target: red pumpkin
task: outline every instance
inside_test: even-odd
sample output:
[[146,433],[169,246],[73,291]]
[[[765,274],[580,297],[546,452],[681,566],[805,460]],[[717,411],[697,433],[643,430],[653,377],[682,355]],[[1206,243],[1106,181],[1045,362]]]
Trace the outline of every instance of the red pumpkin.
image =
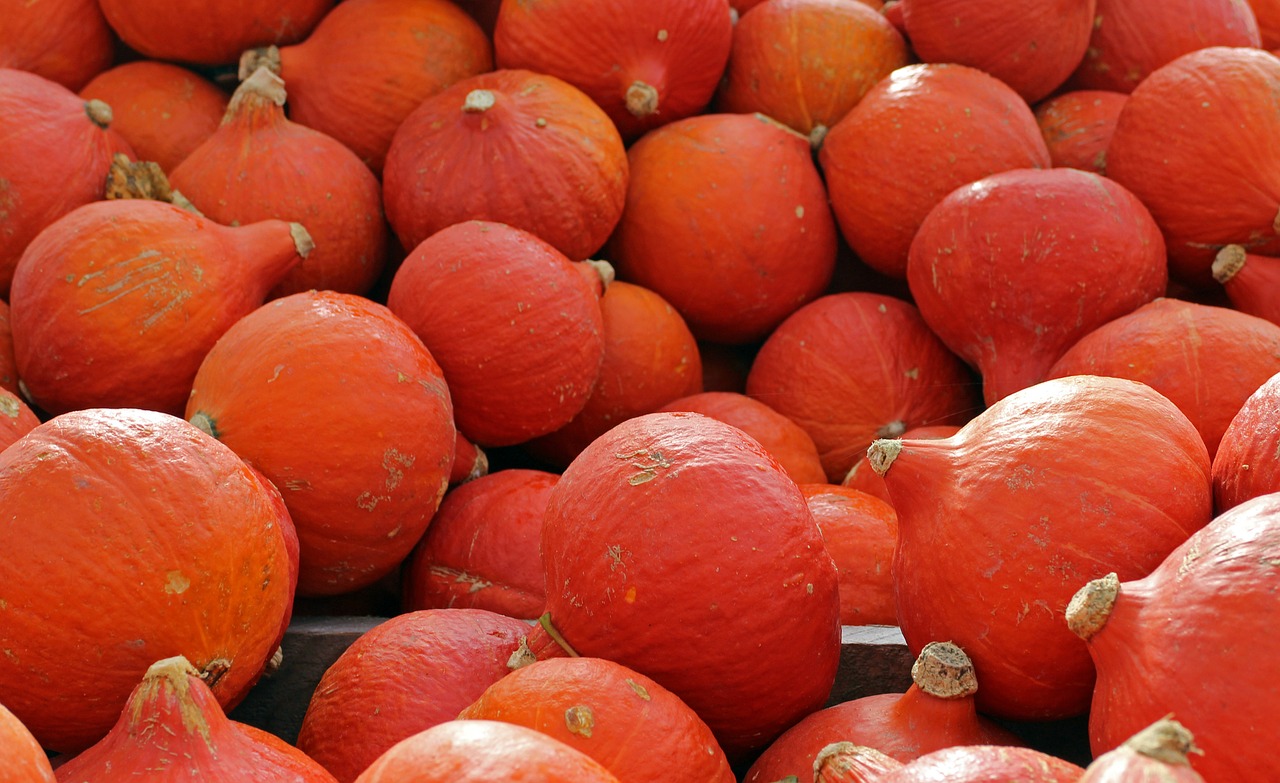
[[1027,720],[1067,718],[1086,712],[1095,675],[1086,648],[1073,640],[1062,616],[1078,583],[1115,569],[1133,577],[1147,572],[1211,517],[1211,491],[1208,454],[1194,426],[1172,403],[1146,385],[1116,378],[1080,376],[1039,383],[1001,399],[948,439],[878,441],[871,447],[871,463],[884,477],[899,518],[899,536],[893,567],[899,622],[909,647],[915,650],[936,639],[950,639],[967,651],[982,679],[977,704],[985,714]]
[[699,339],[741,344],[762,339],[793,311],[819,295],[830,281],[835,262],[837,235],[823,185],[804,137],[760,115],[713,114],[687,118],[650,132],[632,146],[628,154],[631,178],[621,219],[610,241],[609,254],[620,278],[652,289],[672,304]]
[[897,535],[897,515],[886,501],[856,490],[823,483],[799,484],[823,537],[824,545],[838,567],[841,625],[897,625],[891,568]]
[[19,394],[19,388],[16,363],[14,351],[10,318],[10,309],[6,300],[0,298],[0,388]]
[[1106,174],[1106,153],[1120,113],[1127,99],[1127,93],[1107,90],[1076,90],[1060,93],[1035,105],[1034,114],[1046,142],[1052,164],[1056,167],[1072,167],[1099,174]]
[[7,708],[0,704],[0,758],[5,758],[6,766],[0,769],[0,783],[54,783],[55,779],[53,770],[45,752],[27,729]]
[[39,418],[20,397],[7,389],[0,387],[0,451],[7,447],[41,423]]
[[835,742],[820,751],[814,762],[814,775],[815,783],[873,783],[879,776],[903,766],[901,762],[877,750],[847,742]]
[[484,450],[468,440],[459,431],[456,435],[453,466],[449,478],[449,485],[454,486],[485,475],[489,472],[488,457]]
[[1280,325],[1280,259],[1249,253],[1242,245],[1232,244],[1224,247],[1219,251],[1211,268],[1215,280],[1219,283],[1233,308]]
[[[868,458],[865,454],[853,464],[853,466],[841,481],[841,486],[860,491],[880,499],[891,505],[891,499],[882,477],[874,471]],[[905,439],[947,438],[955,434],[961,428],[956,425],[927,425],[908,429],[901,435]]]
[[1070,168],[1010,170],[979,180],[950,193],[928,213],[911,245],[906,278],[921,316],[950,349],[979,370],[986,404],[1045,379],[1053,362],[1089,332],[1164,294],[1168,278],[1164,241],[1150,213],[1129,191],[1102,176]]
[[1280,372],[1258,387],[1244,402],[1225,430],[1213,459],[1212,472],[1216,510],[1220,513],[1257,496],[1280,491],[1280,435]]
[[506,661],[528,628],[523,622],[496,613],[474,609],[443,609],[427,611],[413,611],[393,617],[360,636],[325,672],[310,699],[297,739],[298,747],[320,763],[342,783],[349,783],[396,743],[419,732],[451,720],[507,672]]
[[889,277],[905,278],[909,246],[922,221],[935,204],[957,187],[1011,168],[1048,168],[1052,162],[1030,106],[1009,86],[976,68],[955,64],[916,64],[897,69],[873,86],[827,135],[818,156],[841,233],[864,263]]
[[1275,669],[1269,660],[1256,661],[1255,654],[1276,644],[1275,595],[1280,581],[1275,564],[1280,533],[1280,496],[1272,494],[1243,503],[1222,514],[1171,553],[1151,572],[1140,578],[1109,575],[1082,587],[1066,612],[1072,631],[1086,641],[1099,675],[1089,715],[1090,744],[1095,757],[1108,752],[1156,720],[1171,713],[1193,734],[1204,755],[1192,754],[1191,766],[1207,780],[1260,783],[1280,777],[1280,762],[1274,752],[1274,704],[1260,697],[1273,684]]
[[43,0],[39,2],[26,2],[22,0],[7,0],[2,5],[3,11],[0,15],[0,68],[11,68],[31,72],[76,91],[92,78],[110,65],[115,55],[115,38],[102,13],[96,0]]
[[1260,47],[1274,52],[1280,48],[1280,3],[1275,0],[1248,0],[1248,5],[1253,12],[1258,26],[1261,40]]
[[1126,741],[1118,747],[1099,756],[1091,762],[1077,783],[1205,783],[1204,778],[1191,767],[1188,755],[1201,751],[1195,747],[1193,735],[1177,721],[1167,718],[1161,718]]
[[1023,783],[1076,783],[1083,771],[1080,767],[1057,757],[1029,748],[998,746],[959,746],[936,751],[874,779],[876,783],[934,783],[943,779],[949,783],[1003,783],[1008,780]]
[[[93,409],[63,414],[43,424],[0,453],[0,496],[9,521],[0,531],[0,599],[7,608],[0,644],[9,654],[0,658],[0,699],[48,749],[74,753],[98,741],[116,722],[129,695],[148,666],[158,658],[180,654],[191,660],[224,706],[235,704],[258,678],[279,642],[293,589],[282,514],[269,489],[239,457],[186,422],[166,414],[132,409]],[[96,665],[82,665],[87,655]]]
[[502,2],[493,36],[498,68],[528,70],[549,74],[578,87],[605,111],[625,139],[631,140],[656,127],[701,112],[711,100],[729,57],[733,29],[727,0],[544,0],[535,4],[510,0]]

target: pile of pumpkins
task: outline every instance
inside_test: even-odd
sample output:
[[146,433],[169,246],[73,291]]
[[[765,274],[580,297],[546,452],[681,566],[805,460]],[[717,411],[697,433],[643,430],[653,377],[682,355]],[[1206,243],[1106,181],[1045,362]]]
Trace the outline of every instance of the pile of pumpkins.
[[[426,0],[47,0],[0,5],[0,781],[477,781],[509,778],[602,783],[834,781],[1274,781],[1279,628],[1280,624],[1280,154],[1280,1],[1270,0]],[[397,609],[332,664],[313,695],[295,745],[225,715],[282,665],[280,641],[296,612],[383,590]],[[844,625],[898,625],[916,661],[911,689],[828,706]],[[1027,746],[1001,723],[1088,717],[1088,769]]]

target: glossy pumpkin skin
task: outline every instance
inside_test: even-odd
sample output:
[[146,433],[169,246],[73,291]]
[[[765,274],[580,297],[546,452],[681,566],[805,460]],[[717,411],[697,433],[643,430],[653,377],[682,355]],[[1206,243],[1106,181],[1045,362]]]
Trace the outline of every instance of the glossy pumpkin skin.
[[588,756],[536,730],[498,721],[467,720],[443,723],[406,739],[389,750],[356,778],[356,783],[486,783],[497,780],[525,783],[554,780],[563,783],[618,783],[618,779],[603,766]]
[[631,141],[650,129],[701,112],[710,101],[729,58],[733,29],[727,0],[554,0],[535,3],[506,0],[501,4],[493,36],[497,67],[530,70],[555,76],[582,90],[606,112],[624,138]]
[[978,180],[947,195],[928,213],[910,247],[906,279],[922,317],[949,348],[979,370],[986,404],[1044,379],[1054,361],[1089,332],[1163,295],[1168,283],[1165,243],[1151,214],[1133,194],[1105,177],[1069,168],[1011,170]]
[[887,502],[858,490],[824,483],[801,483],[800,488],[821,531],[826,549],[838,566],[841,625],[897,625],[891,570],[897,532],[897,515]]
[[1273,668],[1255,660],[1255,654],[1275,644],[1274,604],[1277,581],[1275,554],[1280,535],[1280,498],[1273,494],[1249,500],[1218,516],[1142,578],[1120,578],[1112,601],[1103,597],[1081,606],[1076,598],[1067,618],[1087,642],[1099,675],[1089,717],[1090,744],[1095,757],[1113,749],[1145,726],[1171,713],[1192,733],[1203,754],[1192,754],[1191,766],[1208,781],[1228,780],[1252,783],[1275,779],[1280,773],[1271,732],[1273,705],[1256,695],[1271,687]]
[[[837,573],[802,494],[780,465],[755,441],[730,425],[693,413],[656,413],[629,419],[595,440],[565,471],[552,493],[543,522],[542,551],[550,623],[580,655],[610,658],[657,681],[680,697],[709,725],[730,759],[761,747],[796,720],[824,703],[834,680],[839,648]],[[530,634],[529,647],[540,658],[566,655],[540,625]]]
[[[219,703],[230,708],[255,683],[278,644],[292,591],[284,528],[286,520],[267,486],[233,452],[180,419],[161,413],[129,409],[93,409],[58,415],[0,453],[0,494],[11,521],[0,534],[3,550],[12,555],[0,562],[0,596],[6,621],[0,625],[0,644],[12,653],[0,662],[0,698],[47,749],[73,753],[97,741],[110,729],[146,668],[157,659],[181,653],[207,675]],[[74,574],[71,579],[50,579],[50,574]],[[87,656],[95,662],[91,668],[80,664]]]
[[1197,750],[1191,733],[1175,720],[1162,718],[1127,740],[1120,746],[1097,757],[1088,766],[1078,783],[1205,783],[1205,779],[1190,766],[1189,755]]
[[[841,481],[841,486],[867,493],[892,505],[888,490],[882,477],[874,471],[865,453],[853,466]],[[930,426],[926,425],[909,429],[904,432],[902,438],[909,439],[944,438],[952,436],[961,428],[957,425],[940,425]]]
[[0,756],[6,760],[6,766],[0,770],[0,780],[4,783],[53,783],[55,779],[48,757],[37,741],[20,721],[6,708],[0,703]]
[[[1280,254],[1280,238],[1274,225],[1280,208],[1280,116],[1274,109],[1274,94],[1280,82],[1280,59],[1264,50],[1236,47],[1213,47],[1189,53],[1159,68],[1134,89],[1119,116],[1107,154],[1107,174],[1136,195],[1147,206],[1166,238],[1171,275],[1200,288],[1214,288],[1211,271],[1216,252],[1226,244],[1241,244],[1250,252],[1266,255]],[[1243,115],[1257,118],[1244,125],[1232,119]]]
[[1076,783],[1083,771],[1078,765],[1027,747],[980,746],[960,746],[938,750],[875,779],[876,783],[930,783],[943,779],[950,783],[1003,783],[1014,780],[1024,783]]
[[[918,227],[933,206],[955,188],[1002,171],[1017,168],[1048,168],[1052,162],[1030,107],[1012,88],[976,68],[954,64],[918,64],[900,68],[877,83],[827,135],[818,155],[842,235],[865,264],[890,277],[905,278],[909,247]],[[897,186],[903,181],[914,183],[909,189]]]
[[[208,352],[196,376],[186,410],[187,418],[222,441],[279,487],[297,528],[301,549],[300,596],[334,595],[370,585],[388,574],[411,550],[425,530],[447,487],[456,442],[449,392],[438,364],[408,327],[383,306],[356,295],[309,291],[274,300],[238,321]],[[377,357],[372,361],[352,362],[352,356]]]
[[20,396],[6,389],[0,387],[0,450],[11,444],[41,423],[39,418]]
[[18,372],[36,405],[54,414],[85,407],[138,407],[182,414],[195,374],[208,350],[238,320],[260,306],[275,281],[301,261],[309,242],[304,229],[279,219],[230,228],[165,202],[127,199],[96,202],[82,206],[50,225],[32,242],[18,265],[10,294],[11,321]]
[[115,55],[115,38],[95,0],[54,0],[54,2],[6,2],[0,18],[0,68],[12,68],[34,73],[77,92],[87,82],[110,65]]
[[[881,469],[899,517],[899,537],[893,566],[900,627],[911,650],[938,639],[952,640],[971,657],[982,682],[976,700],[983,714],[1026,720],[1066,718],[1087,711],[1095,674],[1086,648],[1074,639],[1062,619],[1068,602],[1081,583],[1113,570],[1134,576],[1146,573],[1211,517],[1209,458],[1195,427],[1173,404],[1144,384],[1116,378],[1081,376],[1043,382],[1003,398],[946,440],[899,440],[901,450]],[[891,442],[874,444],[873,465]]]
[[408,612],[387,620],[359,637],[326,671],[312,695],[298,735],[297,746],[345,783],[353,780],[389,748],[404,739],[440,723],[448,722],[509,671],[505,663],[529,627],[517,619],[484,610],[458,608]]
[[1231,306],[1241,311],[1280,325],[1280,259],[1249,253],[1241,245],[1228,245],[1219,251],[1211,268],[1215,280],[1220,284]]
[[1224,432],[1249,396],[1280,369],[1280,325],[1230,309],[1162,297],[1095,329],[1066,351],[1050,369],[1047,377],[1087,374],[1121,377],[1145,383],[1172,401],[1197,427],[1213,459]]
[[1127,93],[1108,90],[1075,90],[1060,93],[1034,105],[1034,115],[1045,139],[1053,166],[1076,168],[1098,174],[1106,174],[1106,152],[1120,112],[1127,98]]
[[826,295],[793,314],[770,335],[756,356],[747,379],[747,394],[762,401],[804,428],[816,442],[829,482],[839,482],[876,437],[892,437],[922,424],[964,424],[980,407],[979,389],[961,360],[949,351],[925,323],[913,305],[885,295],[856,292]]
[[517,669],[488,687],[475,702],[462,710],[459,719],[498,720],[538,730],[596,759],[621,780],[650,783],[669,780],[674,776],[701,783],[733,783],[736,778],[710,729],[680,698],[651,679],[616,662],[602,658],[580,657],[542,660]]
[[465,79],[423,101],[401,124],[390,145],[383,174],[385,206],[388,218],[402,245],[410,250],[442,228],[471,219],[505,223],[538,236],[575,262],[588,258],[602,246],[617,223],[626,198],[629,168],[621,137],[609,117],[582,92],[561,79],[524,70],[499,70]]
[[733,46],[716,105],[722,111],[738,113],[760,112],[808,136],[816,148],[823,137],[877,81],[911,62],[907,43],[895,27],[867,4],[845,0],[784,0],[764,6],[760,12],[740,18],[733,31]]
[[539,549],[542,518],[551,491],[559,475],[535,469],[511,468],[487,474],[448,491],[425,536],[408,559],[404,570],[402,604],[409,610],[440,608],[469,608],[484,609],[522,619],[536,619],[544,610],[545,594]]
[[1280,372],[1258,387],[1244,402],[1225,430],[1213,459],[1212,471],[1216,511],[1221,513],[1257,496],[1280,490],[1280,460],[1276,456],[1280,451]]
[[600,301],[601,279],[536,236],[509,225],[487,221],[465,221],[442,230],[416,246],[397,269],[387,297],[387,307],[416,333],[440,364],[450,387],[458,429],[481,447],[515,445],[562,427],[583,409],[599,374],[605,349]]

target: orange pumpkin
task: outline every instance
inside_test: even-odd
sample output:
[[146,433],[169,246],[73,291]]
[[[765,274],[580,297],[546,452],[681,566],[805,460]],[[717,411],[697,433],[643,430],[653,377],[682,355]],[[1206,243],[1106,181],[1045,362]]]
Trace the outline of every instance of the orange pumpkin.
[[43,0],[39,2],[26,2],[22,0],[5,0],[0,18],[0,68],[11,68],[31,72],[58,83],[72,91],[77,91],[87,82],[110,65],[115,55],[115,37],[95,0]]
[[858,490],[822,483],[799,484],[823,537],[824,545],[836,564],[838,572],[841,625],[897,625],[897,618],[891,569],[898,528],[896,514],[887,502]]
[[1195,747],[1192,733],[1174,719],[1162,718],[1125,741],[1122,745],[1099,756],[1090,763],[1077,783],[1142,783],[1147,780],[1153,783],[1205,783],[1205,779],[1192,768],[1189,759],[1190,755],[1201,751]]
[[879,776],[903,766],[901,762],[875,749],[848,742],[837,742],[829,745],[819,752],[814,762],[814,775],[815,783],[873,783]]
[[1221,513],[1257,496],[1280,491],[1280,384],[1280,372],[1263,383],[1246,399],[1225,430],[1213,459],[1212,472],[1216,510]]
[[1216,254],[1211,270],[1215,280],[1220,284],[1231,306],[1243,312],[1280,324],[1280,259],[1249,253],[1242,245],[1232,244],[1224,247]]
[[19,388],[16,361],[13,344],[12,332],[10,320],[10,308],[6,300],[0,298],[0,388],[19,394]]
[[[841,481],[841,486],[864,492],[891,504],[891,499],[882,477],[874,471],[865,453],[853,466]],[[906,439],[944,438],[952,436],[961,428],[957,425],[926,425],[906,430],[901,436]]]
[[1083,771],[1078,765],[1031,748],[981,745],[964,745],[938,750],[874,779],[876,783],[934,783],[942,779],[950,783],[992,783],[996,781],[1017,781],[1021,783],[1076,783]]
[[1035,105],[1034,114],[1046,142],[1053,167],[1072,167],[1100,174],[1106,174],[1106,152],[1120,112],[1127,98],[1127,93],[1107,90],[1075,90],[1057,94]]
[[27,729],[7,708],[0,704],[0,758],[5,758],[5,766],[0,769],[0,783],[54,783],[55,779],[53,770],[45,752]]
[[0,450],[11,444],[41,423],[39,418],[23,400],[22,398],[7,389],[0,387]]

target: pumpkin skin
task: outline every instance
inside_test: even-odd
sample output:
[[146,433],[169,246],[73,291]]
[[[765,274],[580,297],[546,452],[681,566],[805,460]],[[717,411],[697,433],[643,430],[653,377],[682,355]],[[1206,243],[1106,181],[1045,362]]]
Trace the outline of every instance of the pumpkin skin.
[[[1274,93],[1280,82],[1280,59],[1264,50],[1235,47],[1213,47],[1186,54],[1154,71],[1132,93],[1121,112],[1107,152],[1107,174],[1137,196],[1147,206],[1166,238],[1171,275],[1198,288],[1213,288],[1211,268],[1217,251],[1227,244],[1241,244],[1254,254],[1273,255],[1280,253],[1280,238],[1274,226],[1280,207],[1280,114],[1274,111]],[[1243,125],[1235,120],[1242,115],[1257,119]]]
[[236,89],[220,127],[171,172],[170,181],[210,219],[226,225],[239,225],[269,219],[284,219],[304,224],[317,245],[305,263],[290,270],[272,287],[271,298],[313,289],[366,295],[378,279],[387,258],[387,228],[382,211],[380,182],[358,157],[337,140],[285,118],[286,85],[267,69],[259,69]]
[[542,660],[517,669],[488,687],[475,702],[460,711],[459,719],[498,720],[538,730],[596,759],[621,780],[648,783],[671,780],[673,776],[701,783],[734,783],[736,778],[709,728],[680,698],[651,679],[616,662],[600,658],[580,657]]
[[19,394],[18,378],[13,344],[9,305],[4,299],[0,299],[0,388],[7,390],[15,394]]
[[103,198],[107,173],[115,153],[133,154],[125,140],[109,128],[112,117],[110,107],[101,102],[85,101],[63,86],[35,74],[8,68],[0,68],[0,169],[6,173],[0,183],[0,298],[8,299],[15,266],[29,243],[49,224],[79,206]]
[[[557,78],[523,70],[504,69],[467,78],[424,100],[399,126],[388,150],[383,174],[386,214],[403,247],[410,249],[445,227],[471,219],[505,223],[538,236],[575,262],[587,258],[601,247],[619,220],[627,194],[628,162],[621,138],[609,117],[580,90]],[[476,187],[478,181],[503,184],[499,187]]]
[[1249,253],[1243,246],[1234,244],[1226,246],[1219,251],[1211,268],[1215,280],[1220,284],[1231,306],[1241,311],[1280,325],[1280,298],[1277,294],[1280,289],[1280,259]]
[[978,388],[964,365],[929,329],[913,305],[893,297],[861,292],[826,295],[793,314],[770,335],[756,356],[747,379],[747,395],[765,402],[806,430],[818,448],[829,482],[839,482],[877,437],[893,437],[919,425],[964,424],[980,407]]
[[876,783],[931,783],[942,780],[952,783],[1002,783],[1015,780],[1021,783],[1076,783],[1083,771],[1078,765],[1027,747],[980,746],[960,746],[938,750],[874,779]]
[[1089,716],[1090,745],[1095,757],[1106,753],[1155,720],[1172,713],[1193,734],[1204,755],[1192,754],[1191,766],[1207,780],[1252,783],[1276,779],[1280,768],[1272,749],[1271,705],[1254,697],[1272,681],[1273,667],[1251,663],[1254,652],[1275,643],[1274,605],[1277,576],[1274,561],[1280,533],[1280,496],[1273,494],[1248,500],[1215,518],[1142,578],[1103,577],[1080,589],[1066,615],[1073,631],[1086,641],[1099,675]]
[[1274,0],[1248,0],[1248,4],[1254,14],[1259,30],[1261,47],[1273,52],[1280,48],[1280,4]]
[[557,474],[531,469],[511,468],[484,475],[448,492],[421,542],[407,560],[404,574],[402,603],[407,610],[442,608],[481,608],[520,619],[533,619],[542,614],[546,600],[539,550],[542,518],[551,490],[559,478]]
[[[456,439],[449,393],[438,364],[410,329],[385,307],[357,295],[309,291],[277,299],[242,318],[211,347],[195,378],[186,409],[186,418],[227,445],[280,488],[297,529],[301,551],[298,593],[304,596],[334,595],[367,586],[387,575],[405,558],[423,534],[447,487]],[[351,362],[359,354],[377,358],[366,362]]]
[[0,19],[0,68],[11,68],[31,72],[62,85],[72,91],[78,91],[87,82],[110,65],[115,55],[115,37],[95,0],[60,0],[34,3],[10,0],[4,3]]
[[20,397],[7,389],[0,388],[0,451],[7,447],[41,423],[40,419]]
[[1099,174],[1106,174],[1106,152],[1120,112],[1127,98],[1127,93],[1105,90],[1075,90],[1060,93],[1035,105],[1034,115],[1045,139],[1053,167],[1071,167]]
[[486,475],[489,471],[488,456],[483,450],[468,440],[460,433],[456,433],[453,466],[449,478],[449,486],[455,486],[470,480]]
[[814,775],[815,783],[872,783],[879,776],[904,766],[901,762],[874,749],[847,742],[836,742],[820,751],[814,762]]
[[763,6],[760,12],[740,19],[733,29],[733,45],[717,102],[718,110],[736,113],[763,113],[809,137],[813,147],[819,147],[824,136],[863,96],[880,79],[911,62],[907,43],[895,27],[867,4],[845,0],[784,0]]
[[1246,399],[1225,430],[1213,459],[1212,472],[1216,510],[1221,513],[1257,496],[1280,491],[1280,460],[1276,456],[1280,451],[1280,372],[1266,381]]
[[[578,655],[608,658],[646,675],[675,693],[709,725],[730,760],[761,747],[802,716],[824,704],[834,681],[840,640],[837,574],[802,494],[780,465],[753,439],[731,426],[696,413],[651,413],[621,423],[589,445],[564,472],[552,492],[543,521],[541,547],[547,595],[546,621]],[[539,624],[529,635],[528,648],[538,658],[565,656],[547,627]]]
[[246,55],[241,64],[241,78],[245,78],[263,62],[272,63],[289,88],[289,115],[292,120],[333,137],[355,152],[376,174],[382,171],[387,151],[398,127],[422,101],[461,80],[493,69],[491,41],[474,21],[447,0],[345,0],[328,12],[304,42]]
[[88,203],[52,223],[32,242],[17,266],[10,295],[11,321],[18,372],[34,403],[53,414],[86,407],[142,407],[178,415],[183,412],[196,372],[209,348],[239,319],[261,305],[270,287],[310,251],[310,238],[301,226],[274,219],[237,227],[224,226],[173,205],[158,201],[126,199]]
[[1173,402],[1195,424],[1213,459],[1224,432],[1248,397],[1280,369],[1280,325],[1230,309],[1162,297],[1093,330],[1068,349],[1049,370],[1048,377],[1088,374],[1121,377],[1145,383]]
[[[874,471],[865,453],[853,466],[841,481],[841,486],[860,491],[880,499],[891,505],[892,502],[882,477]],[[907,430],[901,435],[905,439],[946,438],[955,434],[961,428],[956,425],[918,426]]]
[[1131,737],[1118,747],[1099,756],[1090,763],[1077,783],[1205,783],[1203,778],[1190,766],[1189,754],[1200,750],[1194,746],[1194,738],[1188,730],[1174,719],[1162,718]]
[[840,600],[841,625],[897,625],[891,570],[897,534],[897,515],[887,502],[857,490],[823,483],[801,483],[800,487],[823,537],[825,547],[837,565]]
[[423,730],[451,720],[507,672],[506,661],[528,629],[522,621],[485,610],[457,608],[410,612],[393,617],[360,636],[325,672],[312,695],[298,735],[297,746],[345,783],[353,780],[393,745]]
[[553,0],[534,3],[506,0],[501,4],[493,36],[497,67],[548,73],[582,90],[607,113],[625,140],[633,140],[650,129],[700,112],[709,104],[727,62],[734,32],[727,0]]
[[1010,170],[978,180],[947,195],[928,213],[910,247],[906,279],[922,318],[950,349],[979,371],[987,404],[1044,379],[1054,361],[1092,330],[1128,313],[1164,294],[1168,280],[1165,246],[1159,229],[1144,205],[1126,189],[1099,175],[1068,168]]
[[652,289],[676,307],[698,339],[737,344],[760,340],[794,311],[820,294],[833,276],[838,234],[806,138],[761,115],[709,114],[673,122],[645,135],[628,150],[631,179],[625,207],[608,249],[620,278]]
[[[980,70],[965,65],[923,63],[897,69],[872,87],[826,136],[818,156],[841,233],[861,260],[877,271],[894,278],[905,278],[909,247],[918,227],[935,204],[957,187],[1011,168],[1049,168],[1051,159],[1030,107],[1012,88]],[[900,182],[914,183],[910,188],[899,187]]]
[[[15,555],[0,560],[1,645],[12,653],[0,662],[0,699],[48,749],[71,753],[93,744],[111,728],[146,668],[157,659],[180,653],[205,673],[221,705],[233,706],[256,680],[278,644],[293,588],[281,510],[268,487],[233,452],[180,419],[162,413],[132,409],[92,409],[63,414],[43,424],[0,453],[0,494],[10,520],[0,532],[3,551]],[[75,573],[75,580],[49,580],[50,573]],[[87,653],[96,661],[92,668],[79,665]]]
[[[1112,570],[1135,576],[1146,573],[1211,517],[1209,458],[1196,429],[1172,403],[1144,384],[1117,378],[1078,376],[1044,382],[1004,397],[948,439],[877,441],[871,448],[872,463],[885,479],[900,521],[893,570],[900,628],[913,651],[936,639],[952,640],[969,654],[982,680],[976,703],[983,714],[1023,720],[1051,720],[1085,713],[1095,681],[1090,655],[1063,624],[1063,612],[1080,582]],[[955,591],[955,584],[971,585],[970,590]]]
[[458,429],[481,447],[515,445],[562,427],[583,409],[599,374],[604,354],[603,318],[599,302],[601,280],[536,236],[509,225],[487,221],[466,221],[441,230],[415,247],[397,269],[387,297],[387,307],[415,332],[440,363],[449,385]]
[[53,770],[45,752],[27,729],[7,708],[0,704],[0,756],[6,760],[6,766],[0,770],[0,782],[5,783],[53,783],[55,779]]

